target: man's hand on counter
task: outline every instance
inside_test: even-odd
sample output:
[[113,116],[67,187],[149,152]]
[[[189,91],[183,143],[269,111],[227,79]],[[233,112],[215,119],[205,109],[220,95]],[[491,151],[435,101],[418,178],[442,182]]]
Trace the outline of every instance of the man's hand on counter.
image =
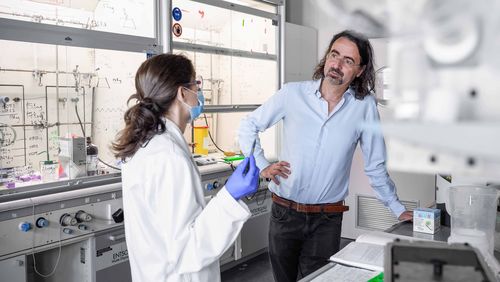
[[412,221],[413,219],[413,212],[411,211],[406,211],[404,212],[399,216],[398,220],[401,221]]

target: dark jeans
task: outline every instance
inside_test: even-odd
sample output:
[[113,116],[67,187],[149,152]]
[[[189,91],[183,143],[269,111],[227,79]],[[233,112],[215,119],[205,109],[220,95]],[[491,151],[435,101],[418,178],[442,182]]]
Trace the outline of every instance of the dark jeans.
[[269,233],[269,254],[275,280],[279,282],[295,281],[304,277],[328,263],[328,259],[339,250],[342,221],[343,213],[303,213],[284,207],[273,202],[272,206]]

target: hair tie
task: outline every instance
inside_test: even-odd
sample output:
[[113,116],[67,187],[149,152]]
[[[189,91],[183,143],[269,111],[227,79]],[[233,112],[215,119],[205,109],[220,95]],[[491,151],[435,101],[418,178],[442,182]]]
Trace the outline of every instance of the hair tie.
[[154,102],[150,97],[146,97],[144,98],[140,101],[140,102],[147,105],[155,103]]
[[154,113],[160,113],[161,111],[161,107],[152,99],[148,97],[146,97],[139,101],[139,105],[146,108]]

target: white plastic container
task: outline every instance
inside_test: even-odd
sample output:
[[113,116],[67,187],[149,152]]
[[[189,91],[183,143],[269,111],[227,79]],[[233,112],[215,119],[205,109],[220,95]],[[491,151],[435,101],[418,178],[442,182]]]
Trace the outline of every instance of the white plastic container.
[[460,186],[449,187],[449,198],[447,206],[451,217],[451,234],[448,240],[449,243],[459,243],[466,242],[477,248],[484,253],[488,253],[493,254],[494,246],[494,237],[496,218],[498,193],[496,189],[488,186],[472,185],[464,185]]

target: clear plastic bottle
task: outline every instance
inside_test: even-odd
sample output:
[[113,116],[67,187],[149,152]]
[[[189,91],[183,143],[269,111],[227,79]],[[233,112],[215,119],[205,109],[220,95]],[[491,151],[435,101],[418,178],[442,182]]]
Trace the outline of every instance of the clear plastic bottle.
[[90,176],[97,175],[98,169],[98,147],[92,143],[91,137],[87,137],[86,139],[87,145],[86,150],[87,154],[86,161],[87,171],[87,175]]

